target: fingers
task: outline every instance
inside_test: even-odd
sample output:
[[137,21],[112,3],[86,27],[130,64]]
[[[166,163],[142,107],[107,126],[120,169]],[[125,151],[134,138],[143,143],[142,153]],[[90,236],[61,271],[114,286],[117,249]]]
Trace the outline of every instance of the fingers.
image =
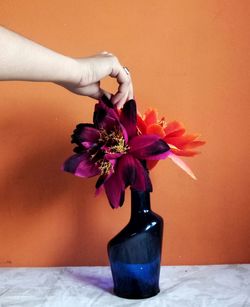
[[130,98],[133,94],[132,87],[132,82],[130,74],[127,68],[126,68],[121,65],[116,57],[114,57],[114,63],[110,76],[117,79],[117,81],[119,84],[118,90],[114,95],[111,100],[113,104],[117,104],[118,107],[122,107],[124,103],[128,100],[128,95]]
[[114,96],[113,96],[111,101],[112,101],[113,104],[117,104],[117,106],[122,107],[124,103],[125,103],[127,99],[128,93],[129,88],[127,87],[130,86],[126,83],[121,83],[118,88],[118,90]]
[[112,96],[112,94],[100,88],[99,89],[96,93],[94,93],[91,95],[89,96],[91,97],[98,100],[104,95],[110,100]]
[[[123,106],[126,101],[133,98],[133,90],[131,76],[127,68],[123,67],[120,63],[117,57],[111,53],[107,51],[103,51],[89,58],[78,59],[78,63],[85,67],[83,77],[80,79],[85,81],[81,83],[77,86],[81,88],[82,95],[90,96],[96,99],[100,98],[102,94],[107,93],[107,97],[111,100],[112,103],[120,108]],[[101,80],[108,76],[116,79],[119,85],[117,90],[114,95],[111,96],[111,94],[98,87],[98,89],[93,87],[93,84],[99,85]]]
[[128,96],[128,100],[130,100],[134,98],[133,87],[133,85],[131,81],[129,88]]
[[129,100],[133,99],[133,87],[132,82],[130,82],[129,87],[127,91],[126,95],[119,100],[118,101],[116,104],[118,108],[122,108],[125,102]]
[[109,52],[105,51],[102,51],[100,54],[106,55],[113,56],[113,54]]
[[75,93],[81,95],[87,96],[98,100],[104,95],[109,99],[111,99],[112,96],[111,93],[108,92],[104,90],[100,87],[100,81],[86,86],[75,89],[74,90]]
[[121,63],[116,63],[116,64],[113,68],[111,73],[110,76],[117,79],[117,81],[119,84],[118,90],[114,95],[112,99],[112,103],[115,104],[119,102],[120,104],[120,102],[123,104],[129,89],[131,81],[130,75],[127,74],[124,69],[120,64]]
[[[116,103],[114,104],[118,107],[116,108],[122,108],[125,103],[128,99],[128,90],[127,93]],[[112,99],[111,100],[112,102]]]
[[[89,94],[88,96],[90,97],[98,100],[104,95],[110,100],[112,96],[112,94],[106,91],[100,87],[100,82],[98,82],[98,83],[90,85],[88,91],[89,89]],[[86,89],[85,90],[86,92]]]

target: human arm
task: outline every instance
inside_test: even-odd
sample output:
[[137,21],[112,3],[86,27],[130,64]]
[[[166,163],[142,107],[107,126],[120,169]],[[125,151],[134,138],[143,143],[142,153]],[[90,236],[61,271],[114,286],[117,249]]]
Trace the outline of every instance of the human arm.
[[[107,52],[103,52],[92,56],[80,58],[75,58],[66,56],[49,49],[18,34],[1,26],[0,27],[0,80],[15,80],[52,82],[60,85],[77,94],[87,96],[98,99],[104,94],[111,98],[113,103],[120,107],[124,104],[126,100],[133,98],[133,93],[131,77],[126,72],[115,56]],[[100,88],[100,80],[108,76],[116,78],[119,84],[117,92],[113,95]]]

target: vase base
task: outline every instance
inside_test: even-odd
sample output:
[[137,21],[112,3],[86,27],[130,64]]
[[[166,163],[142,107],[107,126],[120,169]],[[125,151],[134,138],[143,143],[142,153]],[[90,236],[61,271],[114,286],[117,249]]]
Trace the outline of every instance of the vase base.
[[149,292],[144,294],[140,293],[128,293],[120,292],[118,289],[117,291],[114,287],[113,292],[114,294],[119,297],[129,299],[144,299],[152,297],[157,295],[160,291],[160,289],[155,289],[149,293]]

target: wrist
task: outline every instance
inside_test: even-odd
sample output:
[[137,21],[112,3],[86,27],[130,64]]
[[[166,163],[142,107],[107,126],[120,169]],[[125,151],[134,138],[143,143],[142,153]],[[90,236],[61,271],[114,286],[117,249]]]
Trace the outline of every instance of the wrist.
[[65,83],[70,84],[77,85],[80,83],[81,77],[81,73],[80,66],[76,59],[69,57],[65,56],[61,68],[62,70],[58,77],[58,80],[55,80],[54,83],[59,84],[63,84]]

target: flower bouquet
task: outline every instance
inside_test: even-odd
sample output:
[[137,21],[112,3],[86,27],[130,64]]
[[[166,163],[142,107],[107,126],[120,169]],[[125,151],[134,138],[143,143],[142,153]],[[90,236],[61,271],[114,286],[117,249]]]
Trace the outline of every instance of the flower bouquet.
[[199,134],[185,134],[185,128],[180,122],[174,121],[167,123],[164,118],[158,119],[156,110],[150,109],[142,116],[137,112],[135,100],[128,100],[120,111],[104,95],[95,106],[93,123],[82,123],[76,126],[72,136],[72,143],[76,144],[74,150],[75,154],[68,158],[63,165],[64,170],[80,177],[86,178],[99,175],[96,184],[96,194],[100,193],[104,188],[111,207],[116,209],[124,204],[126,187],[131,187],[131,217],[127,226],[118,233],[108,244],[108,252],[114,284],[114,291],[116,295],[128,298],[144,298],[156,295],[159,291],[159,280],[163,225],[163,219],[150,209],[150,192],[152,192],[152,185],[149,175],[149,170],[156,166],[159,160],[169,158],[194,179],[197,179],[190,168],[181,160],[180,156],[190,157],[199,153],[193,149],[206,143],[198,139]]

